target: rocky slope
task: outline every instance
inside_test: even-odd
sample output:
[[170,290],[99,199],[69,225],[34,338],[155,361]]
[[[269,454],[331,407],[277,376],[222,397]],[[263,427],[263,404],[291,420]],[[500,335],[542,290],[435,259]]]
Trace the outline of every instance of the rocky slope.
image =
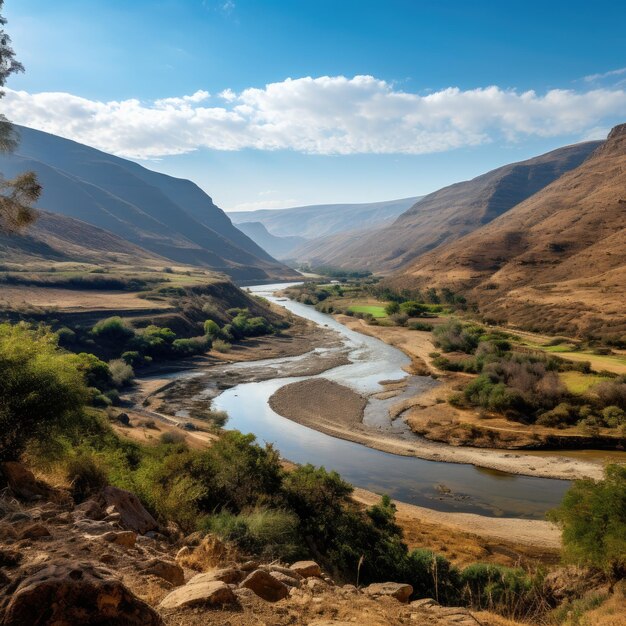
[[271,234],[262,222],[252,222],[237,223],[238,230],[239,229],[275,258],[280,259],[289,259],[296,248],[307,241],[304,237],[290,236],[279,237]]
[[19,463],[5,463],[2,467],[3,479],[7,486],[0,501],[0,621],[3,626],[45,625],[120,624],[127,626],[195,625],[226,624],[247,626],[254,624],[328,626],[361,623],[371,626],[417,623],[427,626],[476,626],[481,623],[466,609],[439,606],[432,598],[408,602],[413,588],[393,581],[358,589],[352,585],[338,585],[311,560],[289,564],[245,560],[211,535],[197,533],[184,537],[175,526],[160,527],[132,493],[109,486],[94,497],[76,506],[68,495],[39,481]]
[[389,272],[408,266],[412,261],[428,251],[458,239],[496,218],[542,189],[564,174],[580,165],[599,144],[599,142],[588,142],[562,148],[528,160],[504,166],[469,181],[457,183],[425,196],[389,225],[342,240],[340,236],[322,242],[313,250],[297,250],[297,260],[314,260],[318,264],[353,269],[368,269],[374,272]]
[[87,146],[46,133],[19,126],[20,142],[14,154],[0,156],[0,171],[8,178],[26,170],[35,171],[43,187],[43,193],[38,203],[38,208],[77,219],[110,232],[153,253],[175,262],[202,266],[223,272],[236,279],[260,279],[290,277],[294,275],[291,270],[278,262],[234,226],[229,219],[200,188],[190,181],[167,176],[147,169],[133,162],[113,156]]
[[426,254],[394,276],[390,282],[401,287],[445,286],[466,293],[486,317],[544,331],[607,337],[626,336],[624,305],[626,296],[626,123],[613,129],[605,143],[577,168],[565,174],[550,185],[483,227],[457,241]]

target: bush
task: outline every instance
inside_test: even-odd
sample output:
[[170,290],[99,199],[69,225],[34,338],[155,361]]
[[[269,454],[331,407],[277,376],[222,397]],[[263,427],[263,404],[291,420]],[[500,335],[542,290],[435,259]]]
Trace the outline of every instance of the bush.
[[616,428],[626,423],[626,412],[618,407],[616,406],[608,406],[603,409],[602,414],[605,424],[610,427]]
[[259,555],[265,558],[291,559],[301,554],[301,541],[298,531],[298,518],[293,512],[260,507],[236,515],[226,511],[208,517],[203,523],[203,528],[217,535],[224,540],[233,542],[239,548],[247,554]]
[[218,324],[214,321],[208,318],[204,323],[204,334],[212,338],[217,338],[220,332],[220,328]]
[[466,326],[455,320],[450,320],[445,323],[434,328],[433,332],[434,342],[436,346],[440,348],[445,352],[461,351],[470,354],[474,352],[478,345],[480,336],[483,332],[483,328],[472,326]]
[[77,357],[58,349],[58,337],[46,328],[32,329],[22,323],[17,325],[0,324],[0,425],[0,461],[17,460],[31,440],[46,443],[60,432],[74,428],[80,423],[83,413],[83,408],[88,399],[88,393]]
[[603,406],[616,406],[622,410],[626,410],[626,381],[621,377],[614,380],[602,382],[594,386],[592,391],[596,394]]
[[76,502],[82,502],[99,491],[108,484],[107,474],[102,463],[95,455],[83,452],[71,458],[67,461],[65,469],[66,477],[70,484],[72,496]]
[[211,348],[212,343],[209,337],[204,337],[187,338],[175,339],[172,344],[172,349],[175,355],[184,356],[190,356],[203,353]]
[[450,604],[458,602],[459,578],[459,572],[444,556],[434,554],[431,550],[415,549],[409,553],[407,559],[405,580],[413,586],[415,596],[419,598],[433,598],[443,604]]
[[626,575],[626,466],[610,465],[605,468],[605,479],[597,481],[588,479],[575,481],[566,494],[560,506],[556,509],[550,512],[550,518],[562,527],[563,557],[568,561],[577,565],[594,567],[602,570],[615,580]]
[[116,359],[109,362],[109,370],[112,382],[116,387],[120,388],[128,385],[134,380],[134,372],[132,366],[126,363],[126,361],[122,359]]
[[126,324],[122,318],[118,316],[114,316],[100,321],[94,325],[91,331],[93,335],[107,340],[111,342],[121,343],[122,344],[134,336],[134,330]]
[[462,570],[461,577],[462,595],[465,602],[474,609],[494,611],[505,614],[511,617],[524,617],[531,613],[538,598],[538,588],[532,578],[522,569],[489,564],[475,563]]
[[420,331],[424,331],[429,332],[433,330],[433,325],[429,323],[423,322],[412,322],[407,325],[410,330]]
[[407,301],[400,304],[400,308],[401,312],[405,313],[409,317],[418,317],[422,315],[429,310],[426,305],[413,301]]
[[215,339],[212,346],[215,351],[222,353],[227,353],[231,351],[232,345],[228,342],[221,339]]
[[176,445],[181,444],[185,442],[185,438],[184,434],[176,431],[166,431],[161,434],[159,438],[160,443],[167,445]]
[[392,315],[400,312],[400,305],[397,301],[393,301],[388,303],[385,307],[385,311],[387,315]]

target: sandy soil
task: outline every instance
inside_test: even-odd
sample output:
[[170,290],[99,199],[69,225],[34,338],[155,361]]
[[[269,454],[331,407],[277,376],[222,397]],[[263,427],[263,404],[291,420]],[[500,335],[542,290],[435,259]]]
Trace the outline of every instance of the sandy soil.
[[367,399],[350,389],[335,382],[320,378],[315,378],[290,384],[279,389],[270,399],[269,403],[272,409],[281,415],[296,416],[299,423],[326,423],[330,425],[339,424],[350,427],[361,423]]
[[[447,528],[457,533],[478,536],[499,542],[509,546],[531,546],[554,552],[560,548],[560,531],[556,526],[549,522],[541,520],[530,520],[518,518],[496,518],[467,513],[437,511],[426,508],[400,502],[395,502],[397,509],[397,520],[403,527],[418,526],[422,523],[434,524],[439,528],[440,536],[447,537],[443,528]],[[356,488],[353,494],[353,500],[369,506],[379,501],[379,496],[371,492]]]
[[3,286],[0,295],[0,307],[9,306],[13,309],[20,306],[29,306],[40,307],[48,309],[52,308],[66,312],[75,312],[95,310],[113,310],[117,311],[139,309],[169,309],[173,307],[167,302],[142,299],[136,293],[113,291],[85,290],[79,290],[22,286]]

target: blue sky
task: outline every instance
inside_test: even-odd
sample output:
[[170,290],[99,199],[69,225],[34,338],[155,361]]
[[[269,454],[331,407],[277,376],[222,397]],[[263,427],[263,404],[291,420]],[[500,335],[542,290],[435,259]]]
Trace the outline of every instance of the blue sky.
[[8,30],[27,73],[13,78],[1,106],[12,119],[138,160],[152,168],[195,180],[226,210],[320,203],[374,201],[422,194],[497,166],[590,137],[601,137],[611,125],[626,120],[626,38],[623,28],[626,6],[619,2],[451,1],[297,0],[5,0]]

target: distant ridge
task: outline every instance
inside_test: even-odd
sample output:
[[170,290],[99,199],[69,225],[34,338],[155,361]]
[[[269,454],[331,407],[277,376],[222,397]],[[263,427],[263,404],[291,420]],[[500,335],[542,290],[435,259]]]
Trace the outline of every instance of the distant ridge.
[[20,143],[14,155],[0,155],[0,170],[8,177],[25,170],[35,170],[44,190],[37,207],[77,219],[106,230],[150,252],[175,262],[202,266],[225,273],[236,279],[277,279],[294,277],[294,272],[274,259],[233,225],[228,218],[197,185],[189,181],[151,171],[133,162],[113,156],[87,146],[43,132],[19,126]]
[[354,269],[368,269],[374,272],[388,273],[406,266],[425,252],[457,239],[484,225],[542,189],[565,173],[577,167],[599,146],[601,142],[587,142],[558,149],[528,160],[503,166],[471,180],[450,185],[422,198],[386,227],[373,229],[356,237],[352,236],[343,241],[340,236],[319,243],[314,250],[304,247],[296,251],[299,259],[314,258],[317,264]]
[[261,222],[271,234],[279,237],[296,236],[313,239],[356,229],[379,226],[394,219],[415,203],[420,197],[412,197],[396,200],[369,203],[312,205],[280,209],[263,209],[254,211],[230,212],[229,217],[237,224],[244,222]]

